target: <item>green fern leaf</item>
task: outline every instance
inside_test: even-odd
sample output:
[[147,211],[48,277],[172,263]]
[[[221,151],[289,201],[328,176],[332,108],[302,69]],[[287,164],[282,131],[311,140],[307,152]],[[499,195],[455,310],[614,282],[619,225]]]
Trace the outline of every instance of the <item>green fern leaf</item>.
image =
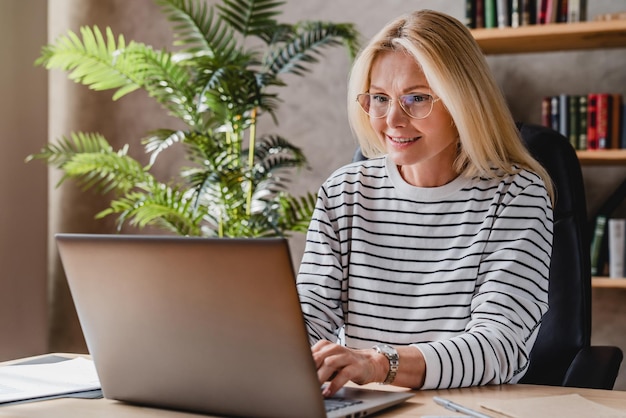
[[71,31],[57,39],[55,43],[44,47],[41,56],[34,62],[38,65],[43,65],[46,69],[58,68],[69,72],[69,78],[94,90],[100,90],[119,89],[114,97],[116,99],[137,89],[142,85],[144,67],[142,55],[137,53],[138,49],[148,47],[132,42],[127,46],[122,35],[116,39],[110,28],[106,27],[106,38],[97,27],[82,27],[80,31],[82,38]]
[[190,0],[155,0],[163,9],[174,26],[175,45],[184,46],[183,52],[194,54],[201,51],[213,57],[230,56],[237,46],[233,38],[231,28],[223,22],[219,16],[215,16],[213,8],[208,8],[206,3]]
[[337,24],[322,22],[312,22],[295,27],[296,32],[291,40],[270,50],[265,61],[265,66],[271,74],[291,73],[300,76],[309,71],[308,67],[302,64],[310,64],[319,62],[317,56],[321,54],[321,48],[338,45],[343,42],[348,45],[351,55],[356,53],[358,49],[358,33],[351,24]]
[[271,38],[271,34],[278,24],[274,18],[281,14],[279,7],[285,4],[285,1],[265,0],[224,0],[222,5],[217,6],[221,13],[222,18],[230,24],[237,32],[241,34],[244,38],[251,35],[256,36],[268,42]]
[[131,225],[140,228],[151,226],[161,227],[184,236],[198,236],[202,234],[201,223],[206,212],[203,207],[198,210],[192,209],[190,202],[186,199],[184,190],[177,188],[172,188],[156,182],[147,192],[132,192],[119,199],[112,201],[109,208],[97,214],[98,219],[113,214],[118,214],[117,224],[119,229],[127,222]]
[[76,179],[86,189],[94,188],[103,193],[107,193],[113,190],[121,194],[126,193],[139,185],[151,182],[152,176],[144,170],[141,164],[126,154],[126,148],[117,152],[77,153],[68,161],[63,166],[66,176]]
[[56,168],[63,169],[65,164],[73,158],[76,154],[83,153],[109,153],[114,151],[103,135],[96,133],[85,133],[79,132],[70,134],[70,138],[64,137],[60,138],[56,143],[49,143],[38,153],[29,155],[26,159],[27,162],[36,159],[40,159],[45,160]]

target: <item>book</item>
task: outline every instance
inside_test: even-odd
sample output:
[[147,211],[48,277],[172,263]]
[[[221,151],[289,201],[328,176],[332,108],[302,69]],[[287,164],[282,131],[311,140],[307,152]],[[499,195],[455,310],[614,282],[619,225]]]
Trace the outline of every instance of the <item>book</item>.
[[568,5],[569,1],[567,0],[559,0],[558,3],[556,22],[558,22],[563,23],[568,22]]
[[546,96],[542,98],[541,107],[541,124],[546,127],[551,127],[551,102],[552,98],[550,96]]
[[510,26],[513,27],[517,27],[521,26],[522,22],[522,15],[521,4],[522,0],[511,0],[510,4],[511,8],[511,19]]
[[587,21],[587,0],[578,0],[579,2],[579,17],[580,15],[579,21],[584,22],[582,21]]
[[525,26],[532,25],[536,23],[536,0],[520,0],[521,4],[520,7],[521,13],[521,17],[520,26]]
[[621,148],[626,149],[626,107],[623,102],[621,103],[620,104],[620,111],[621,115],[620,120],[621,131],[620,134],[620,140]]
[[608,149],[610,141],[609,134],[609,119],[610,95],[607,93],[596,93],[596,132],[598,147],[598,149]]
[[569,138],[569,96],[566,94],[560,94],[558,97],[558,101],[559,111],[558,109],[559,125],[558,123],[559,128],[558,130],[564,137]]
[[621,143],[622,142],[620,137],[622,129],[621,127],[622,121],[621,115],[622,111],[622,98],[621,94],[617,93],[613,93],[611,96],[610,105],[610,114],[609,118],[610,126],[610,138],[611,148],[616,149],[622,148]]
[[578,129],[579,133],[579,141],[578,150],[587,150],[587,95],[580,95],[578,98],[579,103],[579,107],[578,111],[579,115],[578,119],[579,125]]
[[594,92],[587,95],[587,149],[592,150],[598,149],[597,122],[597,96]]
[[496,0],[484,0],[484,28],[496,28],[497,26]]
[[474,9],[475,13],[475,27],[478,28],[484,28],[485,26],[485,14],[484,16],[485,10],[485,1],[487,0],[475,0],[475,5]]
[[557,22],[558,5],[561,0],[538,0],[537,24],[547,24]]
[[554,23],[558,21],[559,8],[560,0],[548,0],[546,23]]
[[575,95],[571,95],[568,99],[568,105],[569,127],[568,138],[571,144],[574,149],[578,149],[579,141],[579,128],[580,124],[579,119],[579,96]]
[[590,251],[591,255],[591,274],[595,276],[599,275],[604,270],[601,264],[600,256],[601,254],[602,243],[604,239],[606,227],[607,227],[607,217],[603,215],[598,215],[596,218],[594,227],[593,232]]
[[509,9],[509,0],[496,0],[496,8],[497,28],[505,28],[511,26],[510,21],[511,15]]
[[476,23],[475,8],[476,4],[475,0],[466,0],[465,17],[465,24],[468,28],[472,29],[476,28]]
[[559,103],[559,96],[552,96],[551,99],[550,123],[551,128],[556,131],[560,131],[560,127],[559,124],[560,120],[559,113],[560,108]]
[[625,276],[624,265],[624,258],[626,246],[626,219],[620,218],[610,218],[608,221],[608,230],[609,250],[608,254],[609,262],[609,278],[622,278]]
[[571,23],[583,21],[581,19],[581,0],[568,0],[568,22],[573,22]]

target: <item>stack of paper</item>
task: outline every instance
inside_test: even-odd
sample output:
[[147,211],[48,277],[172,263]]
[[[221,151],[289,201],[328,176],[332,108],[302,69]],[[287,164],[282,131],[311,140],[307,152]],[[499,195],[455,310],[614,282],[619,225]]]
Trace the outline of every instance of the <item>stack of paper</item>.
[[100,389],[100,384],[93,361],[80,357],[74,359],[46,364],[11,365],[0,367],[0,403],[4,403],[50,397]]

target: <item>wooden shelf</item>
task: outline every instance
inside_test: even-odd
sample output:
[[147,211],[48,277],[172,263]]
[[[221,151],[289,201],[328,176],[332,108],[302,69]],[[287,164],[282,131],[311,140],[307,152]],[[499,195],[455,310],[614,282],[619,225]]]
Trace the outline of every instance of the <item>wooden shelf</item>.
[[619,278],[597,277],[592,277],[592,288],[619,288],[626,289],[626,278]]
[[609,150],[594,150],[578,151],[576,152],[581,165],[622,165],[626,160],[626,149],[613,149]]
[[473,29],[472,33],[485,54],[510,54],[555,51],[562,51],[607,48],[621,48],[626,47],[626,20],[614,20],[612,21],[597,21],[574,23],[558,23],[542,25],[534,25],[515,28]]

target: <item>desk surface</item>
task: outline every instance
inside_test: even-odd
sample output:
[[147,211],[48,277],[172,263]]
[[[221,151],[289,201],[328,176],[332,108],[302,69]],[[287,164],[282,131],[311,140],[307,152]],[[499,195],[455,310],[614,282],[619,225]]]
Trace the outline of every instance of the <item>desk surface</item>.
[[[497,418],[504,416],[479,407],[482,400],[502,400],[570,394],[576,393],[591,401],[622,411],[626,417],[626,392],[526,385],[503,385],[445,390],[417,391],[412,399],[390,410],[380,413],[377,417],[395,417],[399,418],[420,417],[425,415],[446,416],[458,416],[463,414],[453,413],[434,403],[433,396],[441,396]],[[77,418],[89,417],[98,418],[102,417],[131,418],[178,418],[207,417],[202,415],[128,405],[123,403],[106,399],[66,399],[59,399],[0,407],[0,417],[25,418]]]
[[[448,411],[433,402],[433,396],[440,396],[497,418],[504,416],[480,407],[482,401],[508,400],[572,394],[577,394],[588,400],[623,412],[621,416],[626,417],[626,392],[588,389],[527,385],[502,385],[441,390],[415,391],[415,396],[403,404],[375,416],[378,417],[395,417],[400,418],[421,417],[425,415],[446,416],[459,416],[463,414]],[[106,399],[82,399],[65,398],[6,406],[0,406],[0,417],[25,418],[79,418],[87,417],[100,418],[108,417],[125,418],[178,418],[207,417],[203,415],[136,406]],[[378,385],[372,385],[374,389],[403,390],[395,387],[382,387]]]

